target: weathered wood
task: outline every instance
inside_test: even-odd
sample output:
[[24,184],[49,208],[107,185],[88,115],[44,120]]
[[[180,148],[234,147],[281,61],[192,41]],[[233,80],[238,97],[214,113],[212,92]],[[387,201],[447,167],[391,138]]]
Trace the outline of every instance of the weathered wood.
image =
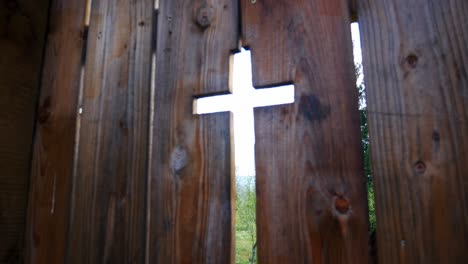
[[363,49],[365,79],[367,91],[368,115],[371,142],[377,216],[377,232],[379,263],[467,263],[468,233],[468,175],[465,167],[468,162],[468,3],[464,0],[361,0],[358,7]]
[[20,263],[23,258],[23,241],[25,230],[31,155],[35,112],[38,96],[40,73],[46,27],[47,15],[49,0],[18,0],[16,1],[0,1],[0,172],[0,263]]
[[145,258],[146,206],[146,192],[148,152],[150,80],[151,72],[151,46],[153,6],[153,0],[136,1],[132,0],[111,1],[105,0],[93,0],[92,5],[88,39],[80,133],[76,174],[74,180],[68,252],[68,263],[143,263]]
[[65,259],[69,218],[70,195],[72,182],[77,108],[81,71],[81,56],[84,44],[85,22],[85,3],[81,0],[52,0],[48,27],[47,46],[45,52],[41,92],[38,112],[32,165],[30,195],[28,215],[28,224],[26,238],[26,263],[64,263]]
[[259,263],[368,263],[368,221],[365,182],[360,136],[357,92],[355,85],[348,0],[309,0],[287,1],[270,0],[258,1],[242,0],[243,44],[251,48],[252,53],[254,86],[259,87],[293,81],[296,86],[295,105],[255,109],[256,151],[258,251]]
[[233,257],[232,210],[231,199],[233,167],[231,161],[230,132],[230,115],[226,113],[198,116],[192,115],[192,104],[193,96],[210,93],[229,92],[229,52],[237,47],[238,35],[238,2],[233,0],[209,1],[173,0],[175,1],[161,1],[158,25],[154,121],[153,137],[154,141],[151,162],[150,242],[149,249],[149,263],[231,263]]
[[26,263],[63,263],[65,259],[70,206],[74,153],[77,108],[81,71],[81,55],[83,47],[85,27],[84,22],[85,6],[81,0],[66,1],[60,0],[53,0],[51,5],[49,23],[49,29],[42,76],[42,85],[38,111],[31,177],[31,183],[29,204],[28,225],[26,237]]

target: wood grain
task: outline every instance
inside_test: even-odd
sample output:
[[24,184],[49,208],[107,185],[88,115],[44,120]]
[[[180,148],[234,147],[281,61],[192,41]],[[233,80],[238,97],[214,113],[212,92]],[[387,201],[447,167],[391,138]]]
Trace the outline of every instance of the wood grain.
[[359,2],[358,8],[364,55],[364,70],[366,79],[368,110],[377,215],[377,227],[378,253],[380,263],[467,263],[468,233],[468,177],[465,167],[468,162],[468,44],[468,2],[463,0],[419,0],[415,1],[393,0],[364,0]]
[[146,191],[148,152],[150,77],[151,75],[151,46],[153,6],[153,0],[134,1],[130,0],[113,1],[101,0],[93,0],[92,3],[87,52],[80,133],[76,174],[74,181],[67,262],[72,263],[143,263],[145,256],[146,208]]
[[31,177],[28,223],[28,231],[26,237],[26,263],[64,263],[67,246],[67,235],[69,218],[74,155],[77,108],[81,71],[81,55],[84,43],[84,35],[85,29],[84,20],[85,6],[82,1],[69,1],[53,0],[51,5],[44,65],[42,76],[42,86],[37,121]]
[[37,119],[31,177],[30,195],[28,217],[28,225],[26,237],[26,263],[64,263],[68,238],[67,233],[68,229],[73,169],[77,108],[81,71],[81,55],[83,50],[85,34],[85,3],[81,0],[52,0],[48,27],[47,46],[45,51],[44,66],[42,75],[41,90]]
[[0,172],[0,263],[19,263],[23,261],[24,238],[30,173],[32,145],[34,129],[34,119],[38,97],[40,73],[41,68],[49,0],[17,0],[15,1],[0,1]]
[[255,109],[257,196],[258,263],[368,263],[368,221],[365,182],[359,124],[358,102],[353,63],[348,0],[281,1],[275,0],[256,1],[242,0],[243,44],[251,48],[252,53],[254,86],[258,88],[291,81],[296,85],[295,104]]
[[203,116],[192,115],[192,101],[194,96],[213,93],[225,93],[229,91],[229,59],[230,51],[237,48],[238,34],[238,3],[232,0],[206,1],[173,0],[160,2],[157,43],[154,122],[153,135],[154,140],[151,161],[151,185],[149,262],[165,264],[198,263],[229,263],[233,260],[232,207],[231,203],[233,166],[231,162],[230,131],[230,116],[228,112]]

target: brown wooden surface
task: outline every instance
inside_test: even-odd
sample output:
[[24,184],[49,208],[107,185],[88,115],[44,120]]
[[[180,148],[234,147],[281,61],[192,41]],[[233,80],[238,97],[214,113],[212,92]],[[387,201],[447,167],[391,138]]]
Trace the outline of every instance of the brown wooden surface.
[[150,76],[151,70],[151,43],[153,15],[153,0],[140,1],[126,0],[116,2],[105,0],[93,0],[88,38],[81,122],[76,173],[72,195],[68,253],[67,259],[69,263],[143,263],[145,258],[146,206],[146,191],[148,151]]
[[23,257],[23,243],[25,228],[30,170],[35,111],[38,98],[39,82],[49,0],[18,0],[16,1],[0,1],[0,172],[0,263],[19,263]]
[[85,4],[80,0],[52,0],[48,29],[47,44],[44,60],[44,68],[42,74],[42,82],[37,121],[32,167],[28,222],[28,231],[26,235],[26,263],[63,263],[65,258],[70,207],[70,195],[73,171],[74,148],[78,95],[81,71],[81,55],[84,43],[85,21]]
[[173,1],[161,1],[159,14],[154,113],[155,117],[153,135],[153,151],[151,175],[150,234],[149,256],[150,263],[173,264],[188,263],[230,263],[233,249],[231,191],[233,187],[231,181],[230,115],[226,113],[198,116],[192,115],[192,104],[193,96],[211,93],[228,92],[229,78],[229,52],[237,47],[238,17],[237,1],[232,0],[214,1],[201,1],[175,0]]
[[364,55],[364,67],[367,97],[377,216],[378,255],[380,263],[468,263],[468,175],[466,169],[468,162],[468,3],[464,0],[362,0],[358,7]]
[[355,86],[348,0],[281,1],[275,0],[256,1],[242,0],[242,8],[244,45],[249,46],[252,52],[254,85],[258,87],[293,81],[296,86],[295,104],[286,106],[255,109],[256,150],[258,251],[259,263],[368,263],[368,221],[365,182],[360,136],[357,91]]
[[349,7],[350,13],[351,22],[358,22],[357,11],[357,1],[359,0],[348,0],[350,8]]

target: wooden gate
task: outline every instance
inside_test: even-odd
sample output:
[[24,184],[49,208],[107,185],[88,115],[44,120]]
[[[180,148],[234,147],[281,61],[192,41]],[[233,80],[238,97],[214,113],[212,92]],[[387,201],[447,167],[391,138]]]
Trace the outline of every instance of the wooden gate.
[[257,194],[258,262],[263,264],[324,263],[369,263],[369,226],[358,107],[350,28],[351,19],[357,14],[361,28],[377,215],[377,250],[379,263],[468,263],[468,175],[464,167],[468,161],[468,2],[464,0],[295,0],[115,0],[51,0],[36,125],[26,230],[25,260],[29,263],[234,263],[233,164],[229,113],[198,116],[192,113],[193,99],[201,96],[230,93],[230,55],[242,46],[252,51],[253,83],[257,89],[288,83],[295,84],[295,104],[255,109]]

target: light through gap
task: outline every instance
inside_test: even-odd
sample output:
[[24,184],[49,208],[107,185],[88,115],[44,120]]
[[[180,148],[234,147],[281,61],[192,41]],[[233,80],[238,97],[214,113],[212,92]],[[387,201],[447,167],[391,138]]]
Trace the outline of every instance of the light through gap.
[[232,94],[207,97],[195,99],[193,107],[195,114],[205,114],[229,111],[233,113],[233,120],[234,156],[236,190],[235,227],[235,254],[236,263],[255,263],[256,255],[256,211],[255,166],[254,147],[255,143],[254,120],[254,107],[274,106],[275,105],[294,103],[294,85],[287,85],[273,88],[257,89],[253,87],[252,80],[251,57],[249,51],[243,50],[241,52],[234,55],[234,59],[231,79],[232,89]]
[[370,142],[368,129],[367,114],[366,92],[364,82],[364,74],[362,66],[363,61],[362,56],[359,27],[359,23],[351,23],[351,29],[353,42],[354,64],[355,62],[357,85],[359,93],[359,109],[361,117],[361,130],[364,159],[364,171],[365,171],[369,213],[370,234],[371,234],[370,242],[371,246],[371,255],[375,255],[375,244],[376,238],[375,233],[377,222],[375,211],[375,204],[373,183],[372,176],[372,171],[370,159]]

